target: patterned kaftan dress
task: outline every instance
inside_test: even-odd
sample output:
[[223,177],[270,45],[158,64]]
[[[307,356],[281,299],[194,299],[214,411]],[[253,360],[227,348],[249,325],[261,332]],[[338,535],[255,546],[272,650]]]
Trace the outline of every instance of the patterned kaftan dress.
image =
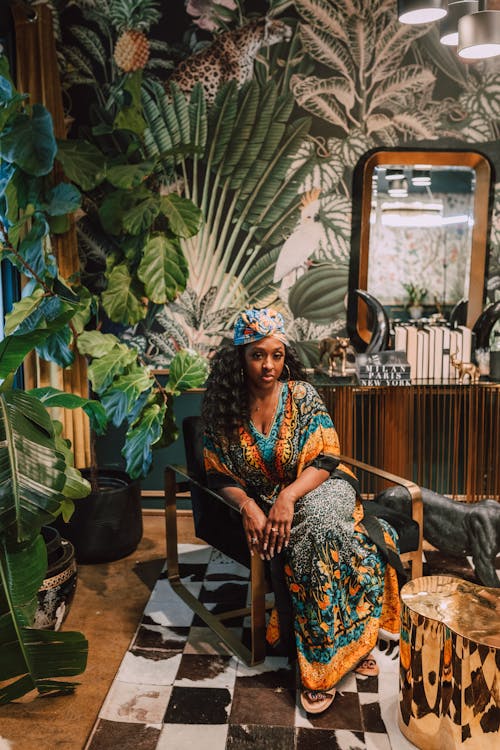
[[[385,562],[378,549],[364,532],[362,527],[363,509],[351,484],[340,475],[353,476],[347,467],[340,465],[334,475],[296,502],[289,547],[284,552],[284,573],[293,606],[295,639],[302,686],[314,690],[330,689],[376,645],[379,628],[396,634],[399,629],[399,595],[395,571]],[[251,422],[240,429],[239,442],[224,445],[207,429],[205,436],[205,464],[211,486],[219,489],[230,486],[241,486],[267,514],[280,489],[289,484],[309,465],[333,471],[338,463],[339,441],[330,416],[316,391],[310,384],[300,381],[283,382],[273,422],[267,436],[260,433]],[[274,611],[268,629],[268,639],[272,642],[279,637],[277,615]],[[396,547],[396,534],[390,526],[382,521],[387,545]]]

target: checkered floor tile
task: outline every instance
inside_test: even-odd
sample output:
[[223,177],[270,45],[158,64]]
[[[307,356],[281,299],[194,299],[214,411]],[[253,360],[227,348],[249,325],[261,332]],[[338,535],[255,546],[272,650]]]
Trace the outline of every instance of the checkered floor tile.
[[[300,705],[295,669],[286,658],[269,655],[263,664],[250,668],[235,658],[218,638],[181,600],[173,590],[163,572],[153,590],[141,622],[102,707],[86,750],[191,750],[199,747],[205,750],[343,750],[409,750],[414,747],[401,733],[397,724],[398,678],[398,643],[380,641],[375,655],[380,668],[379,677],[371,678],[350,674],[341,681],[332,708],[317,716],[306,714]],[[245,606],[248,590],[248,571],[208,546],[180,545],[180,575],[190,591],[214,611]],[[426,563],[426,573],[442,572],[475,579],[467,560],[446,560],[438,553],[431,553]],[[248,634],[248,623],[242,619],[231,623],[237,635],[245,639]]]

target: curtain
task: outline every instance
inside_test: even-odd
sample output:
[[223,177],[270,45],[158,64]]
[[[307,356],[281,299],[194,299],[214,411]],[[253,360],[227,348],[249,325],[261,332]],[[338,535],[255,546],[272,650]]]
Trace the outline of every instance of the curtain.
[[[29,94],[31,103],[43,103],[52,114],[55,136],[64,139],[66,135],[60,78],[57,62],[55,41],[53,31],[51,9],[45,4],[39,4],[29,7],[22,3],[14,3],[11,8],[15,26],[16,44],[16,84],[19,91]],[[88,397],[88,387],[86,359],[77,354],[71,368],[63,369],[32,356],[24,362],[25,387],[29,388],[51,385],[84,397]],[[82,468],[90,465],[90,432],[88,419],[82,410],[63,410],[57,415],[64,425],[64,436],[71,441],[77,467]],[[61,275],[64,279],[79,270],[76,227],[73,221],[70,230],[65,234],[52,236],[53,250],[57,258]],[[56,162],[55,177],[61,176]]]

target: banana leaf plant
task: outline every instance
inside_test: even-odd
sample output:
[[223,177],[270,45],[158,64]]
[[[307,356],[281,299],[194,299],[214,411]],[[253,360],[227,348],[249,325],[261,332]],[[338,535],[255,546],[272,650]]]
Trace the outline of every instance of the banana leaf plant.
[[[3,381],[0,391],[0,704],[8,703],[34,690],[40,694],[72,692],[77,684],[67,679],[83,672],[86,667],[88,644],[82,633],[46,631],[33,628],[37,604],[37,594],[48,568],[46,546],[40,531],[42,526],[49,523],[61,513],[70,514],[74,499],[84,498],[91,489],[88,483],[73,466],[73,459],[68,442],[61,437],[61,425],[54,421],[36,396],[11,387],[13,374],[24,358],[27,347],[26,338],[7,336],[0,344],[0,377]],[[47,329],[37,331],[31,342],[41,344],[58,329],[53,322]]]

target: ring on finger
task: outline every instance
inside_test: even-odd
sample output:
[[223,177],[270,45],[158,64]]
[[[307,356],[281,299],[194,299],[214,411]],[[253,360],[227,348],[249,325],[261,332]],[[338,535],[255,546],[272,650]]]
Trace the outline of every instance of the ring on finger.
[[258,539],[257,537],[252,537],[251,540],[250,540],[252,544],[253,544],[257,543]]
[[276,527],[272,527],[271,530],[271,532],[278,533],[279,529]]

